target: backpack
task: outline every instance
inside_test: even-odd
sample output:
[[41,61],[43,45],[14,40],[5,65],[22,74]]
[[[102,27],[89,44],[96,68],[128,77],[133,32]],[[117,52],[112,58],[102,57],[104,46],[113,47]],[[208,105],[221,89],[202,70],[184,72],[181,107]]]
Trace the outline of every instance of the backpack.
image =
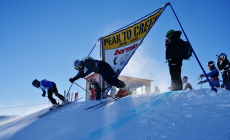
[[192,49],[189,44],[188,42],[184,41],[184,45],[182,51],[182,57],[183,59],[187,59],[188,60],[192,55]]

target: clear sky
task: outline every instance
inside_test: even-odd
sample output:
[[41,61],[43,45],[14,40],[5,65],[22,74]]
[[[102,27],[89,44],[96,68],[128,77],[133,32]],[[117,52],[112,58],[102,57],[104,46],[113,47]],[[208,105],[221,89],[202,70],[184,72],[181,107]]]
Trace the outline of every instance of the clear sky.
[[[1,66],[0,70],[1,76],[0,81],[1,89],[0,108],[18,106],[47,103],[43,105],[8,109],[0,109],[0,115],[24,115],[45,107],[48,105],[48,98],[43,98],[41,89],[37,89],[32,86],[32,82],[35,78],[39,80],[46,79],[56,82],[59,93],[63,94],[64,90],[68,90],[71,84],[69,78],[74,77],[78,72],[72,68],[74,59],[81,59],[87,56],[98,39],[154,11],[159,8],[167,2],[171,3],[204,69],[208,72],[207,62],[212,61],[216,62],[216,54],[225,53],[230,56],[229,42],[230,24],[229,16],[230,14],[230,2],[226,0],[215,1],[199,0],[188,1],[182,0],[169,1],[161,0],[151,0],[112,0],[108,1],[104,0],[95,1],[65,0],[67,1],[57,0],[25,0],[21,1],[13,0],[0,0],[0,62]],[[165,63],[165,49],[164,44],[166,32],[172,29],[177,30],[181,29],[169,5],[162,14],[132,58],[129,63],[120,75],[132,76],[154,80],[152,83],[152,92],[155,86],[159,86],[161,91],[165,91],[169,87],[171,82],[167,63]],[[202,87],[198,84],[198,77],[202,72],[195,58],[193,56],[190,61],[183,61],[182,72],[182,76],[188,76],[193,88],[198,89]],[[79,97],[83,97],[85,92],[74,84],[70,92],[79,92]],[[100,59],[99,44],[90,55],[96,59]],[[85,80],[81,79],[76,82],[85,88]],[[202,86],[208,88],[208,82]],[[181,39],[185,39],[183,34]]]

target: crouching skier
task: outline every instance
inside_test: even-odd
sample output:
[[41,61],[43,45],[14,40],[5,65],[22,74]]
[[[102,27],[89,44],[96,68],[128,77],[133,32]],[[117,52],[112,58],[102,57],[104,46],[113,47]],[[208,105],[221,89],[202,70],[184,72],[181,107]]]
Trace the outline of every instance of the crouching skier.
[[48,97],[51,102],[53,105],[51,109],[49,110],[52,110],[58,107],[59,106],[56,101],[52,96],[53,96],[53,93],[61,100],[63,101],[61,105],[63,105],[69,102],[60,94],[59,94],[55,83],[51,81],[49,81],[45,79],[41,81],[38,81],[36,78],[32,83],[33,86],[37,88],[40,88],[43,92],[42,96],[45,97],[46,92],[45,89],[49,90],[48,91]]
[[69,80],[71,83],[80,78],[83,78],[88,75],[92,72],[94,72],[100,74],[107,83],[113,86],[115,86],[120,89],[117,94],[116,96],[124,96],[130,93],[124,82],[119,80],[116,73],[114,71],[109,64],[103,61],[95,60],[93,58],[89,57],[86,57],[82,60],[75,60],[74,63],[74,68],[77,70],[79,70],[79,72],[74,78],[70,78]]
[[[207,64],[210,70],[210,71],[211,72],[207,73],[207,77],[210,77],[211,79],[211,83],[212,81],[213,86],[218,87],[220,87],[219,78],[218,79],[219,73],[219,71],[217,70],[213,61],[209,61],[208,64]],[[208,79],[207,79],[203,81],[201,81],[197,84],[199,85],[200,84],[206,83],[204,82],[208,82]],[[200,78],[204,77],[206,76],[202,74],[201,73]]]

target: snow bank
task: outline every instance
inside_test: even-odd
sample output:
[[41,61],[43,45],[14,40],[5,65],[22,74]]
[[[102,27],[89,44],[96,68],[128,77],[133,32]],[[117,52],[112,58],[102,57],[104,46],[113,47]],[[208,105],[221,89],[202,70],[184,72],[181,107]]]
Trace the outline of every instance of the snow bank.
[[172,92],[168,92],[157,95],[150,94],[131,96],[116,101],[98,109],[84,110],[86,108],[99,102],[96,101],[91,101],[76,103],[74,103],[55,112],[43,118],[33,118],[49,109],[47,108],[32,114],[28,115],[6,124],[0,126],[0,139],[3,140],[7,139],[14,140],[43,140],[41,139],[50,140],[70,140],[75,139],[110,140],[133,139],[138,140],[143,139],[147,140],[156,139],[178,139],[194,140],[205,139],[210,140],[223,139],[230,140],[230,91],[219,88],[217,94],[209,89],[201,89],[199,90]]

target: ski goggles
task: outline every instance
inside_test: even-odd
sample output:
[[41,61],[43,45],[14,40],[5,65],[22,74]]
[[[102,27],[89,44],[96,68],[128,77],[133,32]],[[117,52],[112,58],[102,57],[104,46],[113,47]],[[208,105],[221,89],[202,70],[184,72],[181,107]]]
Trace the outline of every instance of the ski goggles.
[[75,70],[80,70],[78,69],[82,67],[82,66],[81,62],[78,60],[76,60],[73,65],[73,68],[74,66]]

